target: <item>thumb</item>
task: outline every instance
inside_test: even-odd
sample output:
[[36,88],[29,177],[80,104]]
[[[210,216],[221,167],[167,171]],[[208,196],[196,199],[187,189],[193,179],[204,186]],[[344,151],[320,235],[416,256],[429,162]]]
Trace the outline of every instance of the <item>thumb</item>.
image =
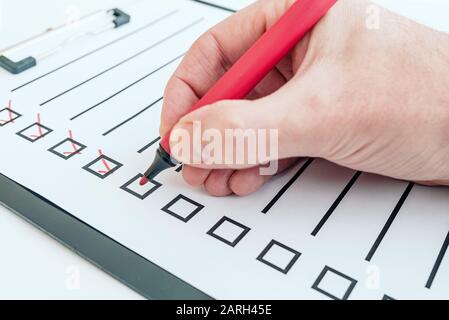
[[312,151],[309,145],[306,132],[310,122],[308,108],[301,105],[301,94],[294,94],[287,86],[275,93],[262,99],[251,101],[244,100],[222,101],[202,108],[182,118],[173,130],[170,139],[170,144],[173,157],[185,164],[201,168],[214,169],[240,169],[252,167],[276,160],[300,156],[309,156]]

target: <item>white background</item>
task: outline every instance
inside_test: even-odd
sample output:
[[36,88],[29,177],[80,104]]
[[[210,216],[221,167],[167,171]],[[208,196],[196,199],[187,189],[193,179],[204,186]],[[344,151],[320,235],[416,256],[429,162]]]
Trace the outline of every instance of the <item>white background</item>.
[[[1,257],[0,278],[0,299],[139,299],[139,296],[101,271],[5,209],[0,206],[0,253]],[[131,0],[98,0],[94,1],[84,0],[41,0],[37,1],[21,0],[0,0],[0,50],[10,45],[42,31],[50,26],[58,25],[66,19],[67,15],[74,14],[78,10],[83,14],[102,8],[112,7],[114,3],[123,5],[135,1]],[[449,31],[449,25],[447,18],[449,11],[449,5],[447,0],[377,0],[377,2],[387,6],[421,22],[441,30]],[[226,6],[238,6],[238,3],[248,3],[248,0],[229,0],[220,1],[215,1]]]

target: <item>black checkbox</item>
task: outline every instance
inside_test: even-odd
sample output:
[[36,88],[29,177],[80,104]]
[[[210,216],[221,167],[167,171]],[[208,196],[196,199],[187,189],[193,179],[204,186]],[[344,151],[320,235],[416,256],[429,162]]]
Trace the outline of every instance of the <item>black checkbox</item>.
[[238,222],[227,217],[223,217],[217,224],[212,227],[213,228],[206,233],[211,236],[232,247],[234,247],[248,234],[251,229]]
[[70,138],[68,138],[49,149],[47,150],[50,152],[65,160],[68,160],[76,155],[82,154],[80,153],[87,148],[86,146]]
[[105,179],[114,173],[118,170],[124,165],[107,156],[102,155],[97,158],[83,167],[83,169],[97,177],[103,179]]
[[38,123],[34,123],[28,127],[16,133],[19,136],[33,143],[39,140],[40,140],[52,132],[53,132],[53,130],[43,125]]
[[257,258],[257,260],[269,266],[282,273],[287,274],[299,258],[301,255],[301,253],[277,241],[272,240],[266,248],[262,252]]
[[178,219],[186,223],[188,222],[202,210],[204,209],[204,206],[189,198],[183,195],[179,195],[169,203],[163,208],[161,210]]
[[141,174],[139,174],[133,178],[121,187],[121,189],[134,196],[142,200],[146,199],[147,197],[153,193],[162,186],[162,184],[154,180],[150,180],[145,186],[141,186],[140,184],[140,180],[145,176]]
[[313,285],[312,288],[330,298],[336,300],[347,300],[358,282],[356,280],[336,270],[326,266],[321,273]]
[[1,110],[0,111],[0,127],[2,127],[14,122],[16,120],[22,116],[22,115],[14,111],[9,108],[5,108]]

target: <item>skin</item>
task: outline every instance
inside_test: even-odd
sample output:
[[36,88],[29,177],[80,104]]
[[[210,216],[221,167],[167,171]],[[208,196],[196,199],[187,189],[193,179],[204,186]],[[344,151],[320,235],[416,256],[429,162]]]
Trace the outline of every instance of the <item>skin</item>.
[[[167,134],[171,128],[191,130],[193,121],[201,121],[203,129],[214,128],[223,132],[228,128],[274,128],[279,130],[279,172],[284,171],[303,157],[322,158],[348,168],[430,185],[449,185],[449,51],[449,36],[430,29],[380,8],[380,24],[378,29],[368,28],[366,24],[370,2],[362,0],[340,0],[315,27],[244,101],[222,101],[184,116],[186,112],[267,29],[275,23],[294,1],[290,0],[261,0],[227,19],[207,32],[194,44],[169,82],[166,91],[162,115],[161,136]],[[184,180],[192,186],[203,186],[213,196],[239,195],[244,196],[255,192],[272,177],[260,175],[258,166],[209,166],[204,164],[185,165],[183,172]],[[191,163],[191,159],[177,159],[187,164]]]

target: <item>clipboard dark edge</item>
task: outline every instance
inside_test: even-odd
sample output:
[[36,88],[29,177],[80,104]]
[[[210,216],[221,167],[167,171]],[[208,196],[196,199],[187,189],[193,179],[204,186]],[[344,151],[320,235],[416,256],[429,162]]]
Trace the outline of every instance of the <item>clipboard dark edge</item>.
[[145,298],[153,300],[211,300],[211,297],[197,289],[126,247],[94,228],[86,224],[66,211],[19,184],[0,174],[0,201],[6,208],[33,225],[100,269],[127,286]]

